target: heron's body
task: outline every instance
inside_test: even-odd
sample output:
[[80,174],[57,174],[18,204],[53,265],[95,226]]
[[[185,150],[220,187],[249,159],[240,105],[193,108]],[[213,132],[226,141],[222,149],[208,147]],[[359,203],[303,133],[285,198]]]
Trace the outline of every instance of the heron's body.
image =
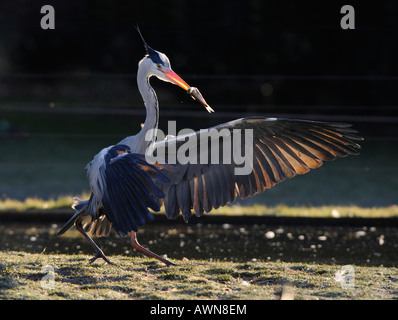
[[[168,218],[177,218],[181,213],[187,222],[193,211],[199,216],[206,212],[232,202],[239,196],[245,198],[261,192],[284,180],[309,171],[322,165],[323,161],[358,153],[360,147],[355,141],[361,139],[349,125],[336,123],[256,117],[237,119],[212,128],[212,132],[241,132],[241,141],[245,141],[246,132],[250,132],[251,167],[247,174],[236,174],[236,169],[242,165],[233,159],[223,163],[222,156],[226,146],[225,139],[204,149],[199,146],[203,143],[219,139],[218,135],[202,138],[201,131],[156,142],[156,129],[158,128],[159,106],[156,94],[149,82],[151,75],[175,84],[183,88],[204,105],[209,112],[213,111],[207,104],[197,89],[194,91],[171,70],[168,58],[163,54],[152,49],[145,44],[148,54],[140,61],[137,76],[138,88],[144,100],[146,111],[146,118],[144,124],[138,133],[100,151],[87,166],[87,175],[92,193],[89,200],[77,200],[74,207],[76,212],[59,233],[60,235],[74,225],[89,240],[96,250],[97,254],[91,261],[99,257],[109,262],[103,253],[87,234],[90,230],[93,235],[107,235],[113,226],[120,235],[126,236],[130,231],[133,247],[150,256],[160,260],[168,265],[173,264],[139,245],[136,238],[138,227],[154,219],[148,208],[158,211],[163,202]],[[174,166],[165,162],[147,163],[145,156],[149,146],[153,146],[160,153],[166,155],[166,159],[178,159],[175,154],[179,148],[191,138],[196,141],[197,157],[190,162],[176,162]],[[222,160],[215,163],[202,160],[212,158],[214,153]],[[242,150],[247,147],[240,143]]]

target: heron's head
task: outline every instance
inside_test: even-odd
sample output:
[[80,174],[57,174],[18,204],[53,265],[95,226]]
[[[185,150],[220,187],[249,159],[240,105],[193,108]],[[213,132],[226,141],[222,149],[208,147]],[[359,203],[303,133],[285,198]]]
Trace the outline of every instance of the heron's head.
[[[191,87],[179,76],[173,71],[171,67],[169,58],[163,53],[153,49],[147,44],[142,35],[140,31],[137,26],[137,30],[140,35],[143,42],[146,50],[146,54],[144,58],[139,62],[139,68],[144,68],[149,76],[155,76],[159,79],[163,81],[172,83],[182,88],[192,95],[190,89]],[[209,112],[215,111],[206,103],[201,95],[199,100],[196,95],[191,97],[197,100],[204,105]]]
[[146,50],[146,54],[144,58],[140,61],[139,66],[147,69],[147,73],[156,77],[163,81],[172,83],[179,86],[187,91],[190,86],[179,76],[171,69],[169,58],[163,53],[153,49],[146,43],[141,33],[137,27],[137,29],[140,35],[144,44]]

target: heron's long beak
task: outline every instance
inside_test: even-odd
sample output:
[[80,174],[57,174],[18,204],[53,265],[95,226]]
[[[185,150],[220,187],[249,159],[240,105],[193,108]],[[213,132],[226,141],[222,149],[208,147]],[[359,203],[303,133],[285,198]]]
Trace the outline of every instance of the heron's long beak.
[[172,70],[170,69],[166,69],[168,70],[163,70],[163,72],[168,79],[173,83],[179,86],[185,90],[189,90],[188,89],[190,86],[180,77]]

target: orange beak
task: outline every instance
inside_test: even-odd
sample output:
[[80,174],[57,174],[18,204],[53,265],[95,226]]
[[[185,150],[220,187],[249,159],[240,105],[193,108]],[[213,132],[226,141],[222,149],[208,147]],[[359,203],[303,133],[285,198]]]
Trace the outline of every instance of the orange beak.
[[175,84],[179,86],[185,90],[189,90],[188,89],[190,86],[180,77],[172,70],[170,69],[166,70],[163,70],[163,72],[168,79]]

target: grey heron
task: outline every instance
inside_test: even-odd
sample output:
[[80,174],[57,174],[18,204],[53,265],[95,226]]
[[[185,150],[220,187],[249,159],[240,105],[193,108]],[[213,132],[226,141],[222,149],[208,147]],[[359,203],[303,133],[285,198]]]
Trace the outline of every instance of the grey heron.
[[[158,212],[163,204],[168,219],[175,219],[181,214],[187,223],[193,210],[197,216],[234,201],[237,197],[246,198],[262,192],[280,182],[321,166],[324,161],[346,156],[359,154],[360,145],[356,142],[362,139],[349,124],[261,117],[251,117],[234,120],[211,128],[217,132],[234,132],[240,129],[242,133],[251,132],[251,168],[247,174],[237,175],[234,170],[242,165],[236,161],[219,162],[199,161],[210,157],[214,154],[221,158],[226,142],[218,136],[207,136],[203,138],[200,131],[162,140],[156,139],[156,131],[158,127],[159,107],[157,96],[149,81],[152,76],[177,85],[184,89],[203,105],[209,112],[213,111],[196,88],[191,87],[171,69],[170,62],[166,55],[149,47],[138,30],[146,50],[144,58],[139,62],[137,76],[138,87],[146,108],[146,117],[142,128],[136,135],[127,137],[115,145],[105,148],[99,152],[87,166],[87,174],[92,193],[88,200],[75,200],[75,213],[58,234],[62,234],[74,225],[83,236],[89,240],[97,253],[90,262],[102,257],[106,262],[111,263],[87,233],[99,236],[108,235],[113,226],[120,236],[126,236],[130,233],[132,246],[144,254],[157,259],[169,266],[173,263],[141,246],[137,240],[138,227],[154,219],[148,208]],[[201,142],[217,139],[221,142],[204,149],[198,145],[195,161],[182,162],[177,159],[176,163],[154,161],[150,163],[144,155],[150,146],[154,146],[158,154],[165,154],[168,158],[192,137]],[[237,145],[243,149],[244,142]]]

